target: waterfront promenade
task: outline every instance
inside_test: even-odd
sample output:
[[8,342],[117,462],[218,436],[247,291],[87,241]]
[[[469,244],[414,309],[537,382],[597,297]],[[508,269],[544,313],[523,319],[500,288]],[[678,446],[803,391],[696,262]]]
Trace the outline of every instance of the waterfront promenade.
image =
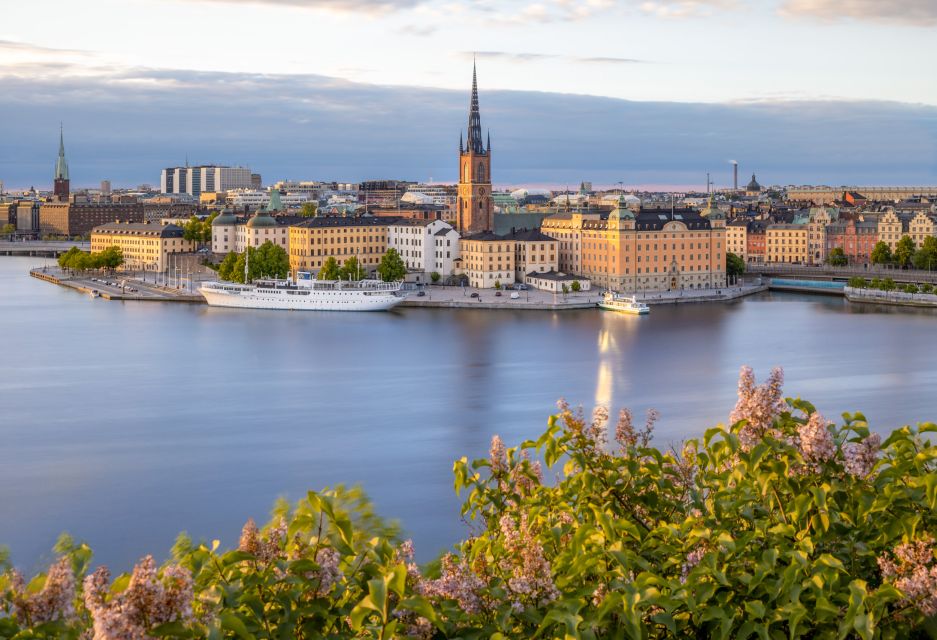
[[25,256],[48,257],[56,257],[66,252],[74,246],[83,251],[90,251],[90,242],[74,241],[0,241],[0,256]]

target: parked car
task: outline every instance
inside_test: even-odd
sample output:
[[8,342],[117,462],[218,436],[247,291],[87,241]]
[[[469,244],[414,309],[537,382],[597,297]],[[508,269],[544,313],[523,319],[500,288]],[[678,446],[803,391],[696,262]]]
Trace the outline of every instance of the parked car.
[[419,290],[416,295],[418,296],[416,297],[422,297],[426,295],[425,291],[421,290]]
[[518,292],[515,291],[511,293],[510,298],[513,299],[517,299],[520,297]]
[[519,284],[518,286],[519,290],[526,291],[528,288],[529,287],[525,284]]
[[495,293],[495,296],[499,297],[502,296],[502,292],[499,290],[498,289]]
[[478,298],[480,297],[478,292],[472,292],[470,295],[471,298]]

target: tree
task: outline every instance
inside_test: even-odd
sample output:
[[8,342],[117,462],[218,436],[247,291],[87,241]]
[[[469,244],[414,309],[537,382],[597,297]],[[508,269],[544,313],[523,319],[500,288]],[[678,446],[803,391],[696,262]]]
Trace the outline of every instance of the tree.
[[430,278],[433,284],[434,284],[438,283],[441,278],[441,274],[435,271],[434,271],[430,273]]
[[580,292],[581,290],[581,285],[579,281],[575,279],[572,283],[571,288],[573,292]]
[[872,264],[888,264],[892,262],[892,254],[888,243],[879,240],[874,247],[871,253],[870,257]]
[[251,256],[250,273],[251,277],[284,279],[290,271],[289,258],[284,248],[268,240],[261,245]]
[[925,283],[920,286],[921,293],[927,294],[931,294],[934,290],[934,286],[928,283]]
[[910,236],[906,235],[899,240],[894,253],[894,260],[897,265],[902,268],[908,266],[911,262],[912,257],[916,250],[916,246],[913,240]]
[[237,264],[239,254],[235,252],[229,252],[222,261],[218,269],[218,274],[221,279],[230,281]]
[[564,298],[567,296],[570,290],[569,286],[565,283],[563,283],[561,288]]
[[341,279],[341,269],[336,259],[330,256],[330,257],[326,259],[318,273],[317,279],[322,280],[337,280]]
[[300,215],[303,217],[314,217],[317,215],[318,205],[316,202],[308,201],[303,204],[300,210]]
[[912,261],[915,268],[925,270],[931,270],[937,266],[937,237],[930,236],[925,238],[920,249],[913,254]]
[[96,255],[97,268],[105,268],[112,271],[117,269],[124,263],[124,259],[122,251],[119,246],[111,246]]
[[848,263],[848,259],[842,247],[835,247],[829,252],[827,259],[827,263],[832,266],[846,266]]
[[846,284],[851,288],[857,288],[862,289],[868,286],[866,279],[861,277],[856,276],[850,278]]
[[57,261],[60,267],[64,269],[75,268],[75,262],[77,259],[77,255],[85,253],[73,245],[69,250],[63,253],[58,257]]
[[16,228],[14,224],[6,223],[0,230],[0,234],[5,235],[11,235],[16,232]]
[[883,280],[881,285],[881,289],[885,291],[892,291],[896,289],[896,283],[892,278],[888,277]]
[[919,293],[919,288],[914,284],[907,284],[903,286],[902,290],[906,293],[914,294]]
[[201,235],[199,242],[206,245],[211,244],[212,240],[212,222],[219,215],[219,211],[213,211],[202,223]]
[[340,278],[344,280],[350,280],[357,281],[362,279],[366,274],[366,270],[360,263],[357,257],[353,256],[346,259],[340,270]]
[[495,290],[501,290],[502,286],[500,280],[497,280],[494,282],[494,286]]
[[193,214],[183,227],[183,238],[190,241],[199,242],[201,241],[202,233],[202,222]]
[[390,248],[382,257],[379,265],[377,269],[377,273],[384,282],[390,282],[402,280],[406,276],[407,270],[405,265],[396,249]]
[[732,277],[739,277],[745,273],[746,266],[744,260],[739,256],[731,252],[726,252],[726,275]]

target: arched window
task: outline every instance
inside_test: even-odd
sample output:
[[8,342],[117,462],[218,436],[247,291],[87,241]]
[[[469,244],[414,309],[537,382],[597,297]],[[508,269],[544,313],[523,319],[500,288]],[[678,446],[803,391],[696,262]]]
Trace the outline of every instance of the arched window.
[[485,182],[485,167],[483,162],[479,162],[477,169],[477,182]]

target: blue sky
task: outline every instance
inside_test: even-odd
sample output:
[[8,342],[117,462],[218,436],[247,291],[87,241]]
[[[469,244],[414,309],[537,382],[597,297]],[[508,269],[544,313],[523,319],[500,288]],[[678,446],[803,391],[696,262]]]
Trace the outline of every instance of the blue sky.
[[472,56],[478,60],[483,126],[492,130],[495,180],[503,184],[562,184],[581,180],[638,185],[704,186],[707,170],[720,185],[729,182],[728,160],[735,159],[767,183],[937,183],[937,88],[931,67],[937,58],[937,3],[932,0],[518,0],[88,0],[80,3],[35,0],[7,5],[0,31],[0,178],[8,187],[49,186],[59,121],[64,121],[73,182],[90,185],[105,177],[119,184],[156,183],[160,167],[185,161],[248,164],[266,179],[358,179],[382,177],[454,180],[458,130],[464,125]]

